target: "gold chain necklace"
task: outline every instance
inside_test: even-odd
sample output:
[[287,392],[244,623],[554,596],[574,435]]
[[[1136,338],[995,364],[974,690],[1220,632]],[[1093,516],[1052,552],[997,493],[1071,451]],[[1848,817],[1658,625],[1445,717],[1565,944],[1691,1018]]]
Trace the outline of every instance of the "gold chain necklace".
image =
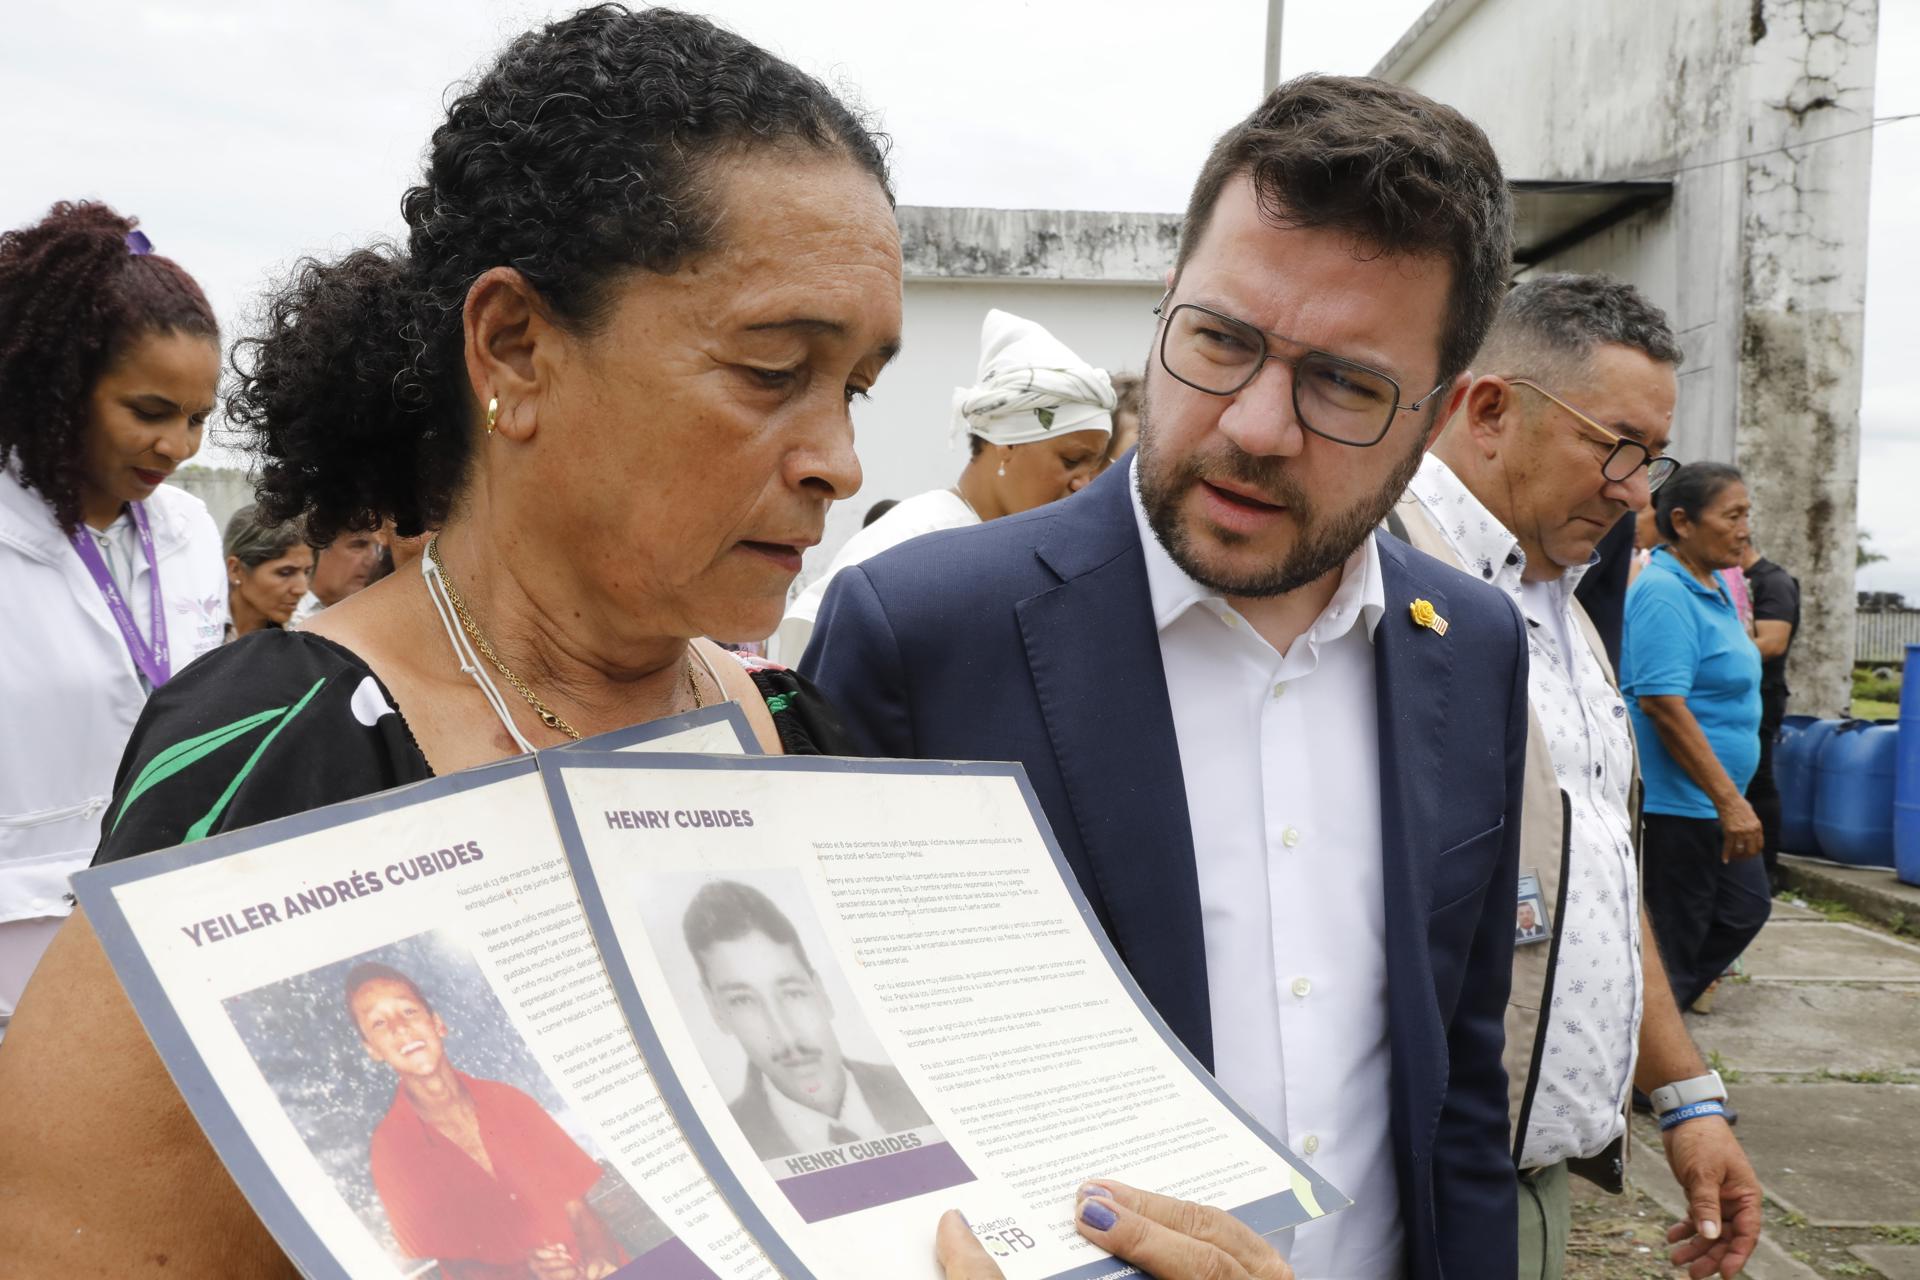
[[[499,657],[479,630],[451,578],[439,553],[437,535],[427,543],[426,552],[438,575],[463,629],[476,648],[526,701],[546,727],[563,733],[570,739],[579,740],[583,735],[555,712],[515,673]],[[704,708],[704,701],[696,684],[690,653],[684,659],[684,670],[696,709]]]

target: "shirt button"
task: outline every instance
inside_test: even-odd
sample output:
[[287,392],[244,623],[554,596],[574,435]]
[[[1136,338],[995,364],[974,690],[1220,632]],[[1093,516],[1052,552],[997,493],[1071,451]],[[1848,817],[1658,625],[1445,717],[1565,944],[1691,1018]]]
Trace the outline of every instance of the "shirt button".
[[1288,848],[1296,847],[1300,842],[1302,836],[1296,828],[1289,826],[1282,831],[1282,843]]
[[1271,690],[1271,696],[1276,699],[1282,698],[1287,688],[1284,683],[1276,683]]
[[1291,991],[1296,997],[1305,998],[1310,994],[1312,987],[1310,980],[1304,977],[1297,977],[1291,985]]
[[1311,1156],[1317,1153],[1321,1142],[1316,1135],[1309,1134],[1303,1139],[1302,1150],[1305,1155]]

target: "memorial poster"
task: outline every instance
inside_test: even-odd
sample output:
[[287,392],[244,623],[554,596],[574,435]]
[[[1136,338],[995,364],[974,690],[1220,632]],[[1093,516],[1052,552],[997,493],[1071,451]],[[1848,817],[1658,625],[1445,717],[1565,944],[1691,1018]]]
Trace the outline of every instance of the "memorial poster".
[[[306,1276],[360,1280],[425,1274],[467,1280],[550,1274],[649,1280],[758,1280],[774,1273],[721,1201],[661,1100],[614,999],[576,895],[533,759],[521,758],[81,873],[74,887],[164,1061],[229,1170],[284,1250]],[[598,746],[664,745],[738,751],[753,745],[737,706],[608,736]]]
[[1265,1234],[1345,1206],[1346,1200],[1239,1111],[1167,1031],[1121,965],[1063,864],[1019,767],[792,758],[704,759],[571,753],[542,762],[578,887],[623,1005],[664,1094],[735,1211],[788,1280],[878,1280],[937,1275],[928,1241],[940,1212],[959,1207],[1012,1280],[1120,1275],[1129,1269],[1080,1237],[1072,1224],[1077,1186],[1101,1175],[1230,1209]]

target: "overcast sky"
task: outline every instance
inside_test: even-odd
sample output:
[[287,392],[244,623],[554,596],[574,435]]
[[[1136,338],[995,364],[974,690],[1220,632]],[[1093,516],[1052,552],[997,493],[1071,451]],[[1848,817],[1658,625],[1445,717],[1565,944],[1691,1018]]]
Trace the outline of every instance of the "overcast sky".
[[[443,110],[443,91],[484,63],[508,36],[575,5],[492,0],[99,0],[87,5],[21,5],[10,17],[0,65],[0,227],[35,220],[54,199],[96,196],[139,216],[158,248],[180,259],[204,283],[230,332],[243,325],[262,285],[301,253],[337,254],[373,236],[399,234],[398,195],[417,176],[421,149]],[[1261,89],[1266,4],[1252,0],[971,0],[950,8],[871,0],[685,0],[826,79],[874,112],[891,136],[903,204],[1177,211],[1211,138],[1246,111]],[[1920,595],[1920,529],[1912,493],[1920,477],[1920,330],[1911,300],[1920,295],[1920,119],[1876,133],[1863,414],[1861,521],[1892,561],[1863,572],[1860,585]],[[1282,71],[1366,72],[1424,8],[1426,0],[1288,0]],[[1920,57],[1920,4],[1882,4],[1878,115],[1920,110],[1920,82],[1895,72]]]

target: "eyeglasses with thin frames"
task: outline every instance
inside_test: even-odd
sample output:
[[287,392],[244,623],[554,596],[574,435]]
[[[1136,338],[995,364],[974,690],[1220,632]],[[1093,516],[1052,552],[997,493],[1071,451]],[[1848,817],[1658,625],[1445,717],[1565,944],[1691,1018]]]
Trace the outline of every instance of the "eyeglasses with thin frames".
[[1543,396],[1601,437],[1612,447],[1601,465],[1603,476],[1613,483],[1624,483],[1643,467],[1647,468],[1649,493],[1659,489],[1679,466],[1679,460],[1665,455],[1655,455],[1643,444],[1613,432],[1530,379],[1523,377],[1508,377],[1504,380],[1513,385],[1526,387]]
[[[1199,304],[1184,303],[1167,310],[1170,290],[1152,310],[1163,322],[1158,352],[1163,366],[1177,381],[1207,394],[1230,397],[1254,382],[1271,359],[1289,367],[1294,411],[1303,428],[1326,439],[1356,447],[1372,446],[1386,436],[1398,412],[1419,410],[1450,384],[1444,381],[1410,404],[1400,404],[1400,382],[1382,371],[1268,332]],[[1275,343],[1301,349],[1298,355],[1281,355],[1272,349]]]

